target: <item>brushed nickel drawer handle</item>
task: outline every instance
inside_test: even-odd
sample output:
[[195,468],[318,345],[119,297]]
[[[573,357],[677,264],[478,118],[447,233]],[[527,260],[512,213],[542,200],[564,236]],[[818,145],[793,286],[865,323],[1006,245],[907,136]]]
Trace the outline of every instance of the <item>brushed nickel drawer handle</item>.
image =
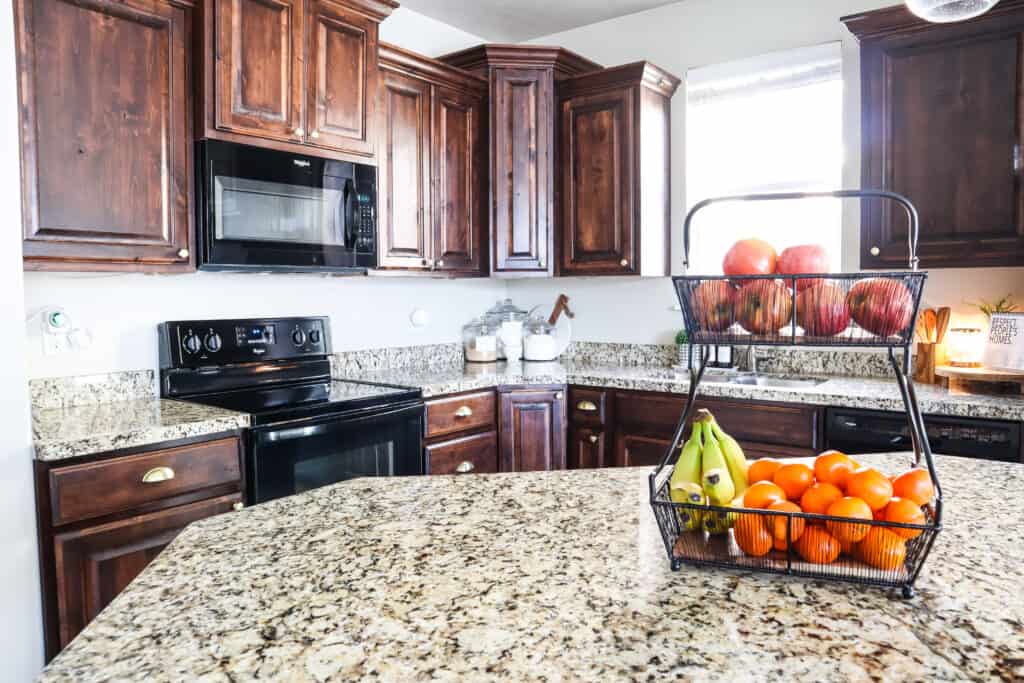
[[468,461],[462,461],[456,468],[456,473],[460,474],[464,474],[472,472],[475,468],[475,466],[472,462]]
[[590,443],[594,444],[598,442],[599,438],[597,435],[590,435],[589,438]]
[[151,469],[144,474],[142,478],[142,483],[149,484],[158,483],[170,480],[174,478],[175,474],[174,470],[168,467],[162,466]]
[[590,401],[584,400],[577,403],[577,410],[584,412],[596,412],[598,409],[596,404]]
[[465,418],[469,417],[473,415],[473,410],[468,406],[462,406],[456,410],[454,414],[456,418]]

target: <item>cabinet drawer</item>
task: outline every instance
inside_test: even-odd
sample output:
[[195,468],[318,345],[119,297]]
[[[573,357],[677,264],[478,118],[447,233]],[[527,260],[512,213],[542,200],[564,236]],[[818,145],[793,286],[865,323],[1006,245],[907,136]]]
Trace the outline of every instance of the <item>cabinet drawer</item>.
[[451,396],[426,402],[426,438],[431,438],[461,433],[496,426],[496,393],[492,390]]
[[498,463],[498,441],[497,430],[470,436],[426,447],[428,474],[448,474],[493,473],[497,471]]
[[570,402],[568,407],[571,424],[579,424],[604,425],[608,423],[608,392],[604,390],[578,387],[571,387],[569,392]]
[[80,520],[131,509],[154,501],[197,490],[241,481],[239,442],[237,438],[228,438],[143,454],[54,469],[49,474],[53,522],[57,526]]

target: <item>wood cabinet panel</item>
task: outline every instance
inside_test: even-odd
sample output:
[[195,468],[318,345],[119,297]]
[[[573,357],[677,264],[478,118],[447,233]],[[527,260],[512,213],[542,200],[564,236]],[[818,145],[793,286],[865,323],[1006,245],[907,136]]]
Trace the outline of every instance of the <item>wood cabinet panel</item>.
[[567,465],[568,469],[588,469],[605,467],[611,464],[609,455],[610,441],[603,428],[572,425],[569,430]]
[[507,472],[542,471],[566,468],[565,437],[565,411],[564,390],[517,390],[499,394],[499,414],[501,470]]
[[214,0],[216,44],[215,124],[218,129],[279,140],[301,142],[303,138],[304,100],[303,93],[304,9],[303,0]]
[[375,107],[378,84],[377,47],[377,23],[330,0],[309,0],[311,4],[310,54],[308,58],[309,74],[309,127],[306,140],[316,146],[370,155],[374,152],[373,124],[376,116]]
[[497,404],[497,397],[494,390],[455,395],[425,401],[426,423],[426,438],[434,438],[495,426],[497,422],[496,408]]
[[572,97],[562,101],[561,131],[562,223],[562,246],[561,273],[571,274],[577,270],[592,274],[604,273],[631,274],[636,263],[634,248],[634,226],[639,223],[634,213],[634,89],[620,88],[602,93]]
[[383,77],[383,108],[382,137],[380,150],[381,172],[378,179],[380,221],[379,226],[380,246],[379,262],[381,266],[411,269],[429,269],[430,229],[430,158],[429,154],[430,126],[430,87],[424,81],[388,71]]
[[53,539],[53,544],[57,581],[56,599],[59,617],[59,644],[64,647],[115,597],[128,585],[185,526],[200,519],[230,511],[241,499],[240,494],[233,494],[87,528],[57,533]]
[[483,142],[484,121],[483,100],[448,88],[435,87],[434,92],[432,150],[434,168],[433,227],[435,269],[443,271],[481,271],[483,267],[483,237],[486,233],[486,216],[487,176]]
[[192,181],[192,129],[188,106],[191,89],[191,4],[166,0],[17,0],[15,8],[21,125],[25,268],[55,270],[183,270],[193,266],[190,248],[193,221],[189,188]]
[[[919,210],[921,225],[919,252],[922,267],[974,267],[1024,264],[1024,195],[1021,188],[1020,148],[1024,140],[1024,72],[1019,68],[1024,50],[1024,4],[1003,2],[998,10],[977,20],[949,25],[932,25],[912,18],[908,11],[894,8],[844,19],[862,41],[862,178],[864,187],[878,187],[906,195]],[[900,208],[890,202],[867,201],[862,214],[861,267],[866,268],[906,267],[908,223]]]
[[468,474],[493,473],[498,471],[498,432],[494,430],[480,434],[476,434],[441,443],[426,446],[427,474]]
[[[57,526],[81,520],[133,509],[154,501],[205,488],[241,482],[241,454],[239,438],[229,438],[148,453],[50,469],[49,480],[53,524]],[[97,495],[97,491],[105,491],[104,495]]]
[[644,434],[634,434],[625,429],[618,429],[615,434],[613,461],[615,467],[655,467],[660,463],[671,443],[671,434],[665,438],[661,438]]
[[492,175],[492,199],[494,210],[492,221],[493,256],[492,271],[497,274],[513,272],[547,273],[551,265],[549,255],[552,237],[550,213],[553,205],[553,75],[550,69],[504,69],[496,71],[492,88],[492,124],[493,128]]

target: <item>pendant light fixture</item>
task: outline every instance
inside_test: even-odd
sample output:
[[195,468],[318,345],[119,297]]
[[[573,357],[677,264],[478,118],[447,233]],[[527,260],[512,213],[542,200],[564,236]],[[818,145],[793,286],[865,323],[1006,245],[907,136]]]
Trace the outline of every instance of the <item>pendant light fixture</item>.
[[966,20],[979,16],[990,10],[997,4],[998,0],[906,0],[906,6],[916,15],[930,22],[939,23],[948,23]]

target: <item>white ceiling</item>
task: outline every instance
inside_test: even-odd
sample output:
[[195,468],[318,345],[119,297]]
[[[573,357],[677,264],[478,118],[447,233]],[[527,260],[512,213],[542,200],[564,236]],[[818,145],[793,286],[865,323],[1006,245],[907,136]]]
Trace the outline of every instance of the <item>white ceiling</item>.
[[671,4],[679,0],[399,0],[402,6],[493,42],[520,42],[613,18]]

